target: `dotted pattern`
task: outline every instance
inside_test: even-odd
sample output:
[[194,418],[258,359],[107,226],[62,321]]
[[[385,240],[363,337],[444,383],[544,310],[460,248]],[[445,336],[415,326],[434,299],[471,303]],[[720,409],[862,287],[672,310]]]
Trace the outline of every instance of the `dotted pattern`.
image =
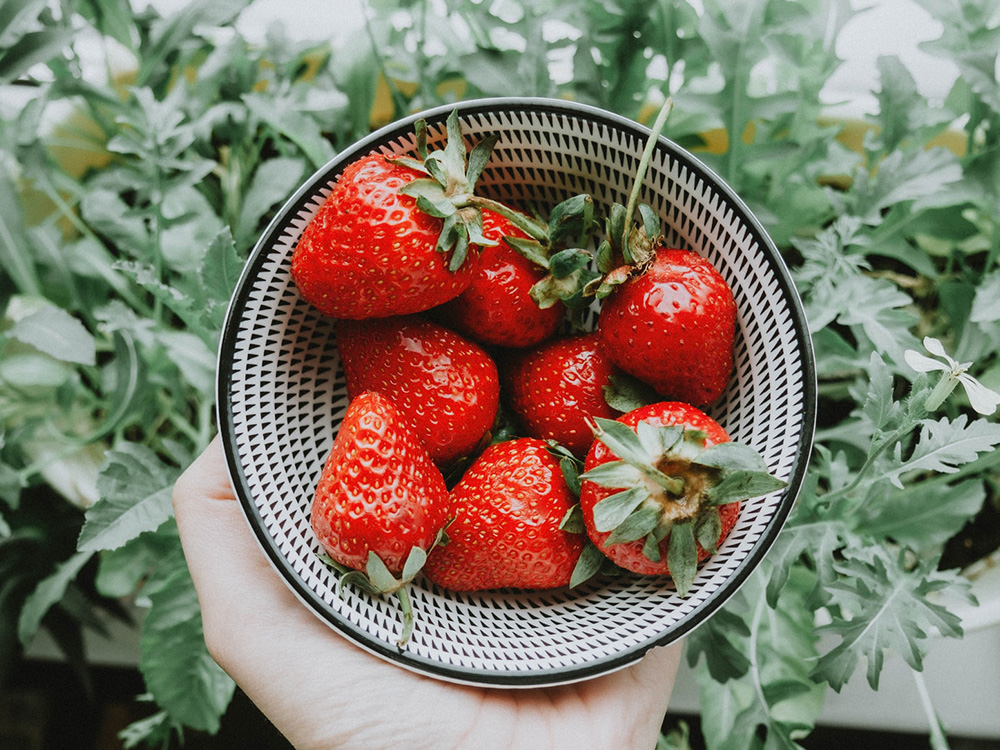
[[[790,483],[785,490],[744,503],[738,523],[718,553],[702,566],[687,597],[679,598],[670,580],[627,576],[570,590],[461,594],[442,590],[421,577],[409,588],[416,622],[412,639],[402,651],[396,645],[402,626],[396,602],[348,588],[338,597],[337,574],[318,558],[319,547],[309,526],[308,511],[315,486],[348,401],[334,341],[334,325],[300,299],[289,276],[291,249],[345,164],[365,152],[403,153],[414,149],[411,119],[372,134],[315,175],[282,209],[254,251],[232,301],[220,351],[219,417],[233,483],[251,526],[272,563],[303,602],[330,625],[373,652],[414,670],[452,681],[516,687],[571,682],[634,663],[649,648],[679,639],[718,608],[738,587],[770,546],[800,487],[813,435],[815,388],[811,351],[800,304],[776,249],[742,203],[712,173],[677,146],[661,138],[645,180],[643,197],[662,217],[670,244],[692,248],[712,261],[731,285],[738,307],[736,368],[726,392],[710,411],[732,436],[760,451],[773,472]],[[633,123],[593,108],[546,99],[472,101],[457,105],[468,146],[494,131],[502,135],[479,185],[484,195],[523,206],[549,206],[582,191],[594,196],[598,216],[604,216],[612,202],[625,202],[648,132]],[[449,108],[425,112],[431,145],[440,145]]]

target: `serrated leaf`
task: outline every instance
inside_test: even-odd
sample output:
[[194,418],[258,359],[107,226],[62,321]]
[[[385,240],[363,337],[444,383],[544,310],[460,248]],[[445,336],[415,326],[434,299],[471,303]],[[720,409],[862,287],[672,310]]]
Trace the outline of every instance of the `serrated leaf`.
[[869,495],[857,523],[866,533],[878,538],[887,538],[916,550],[929,550],[945,543],[956,534],[980,511],[986,498],[986,492],[981,479],[969,479],[951,486],[927,483],[915,485],[901,491],[890,491]]
[[924,561],[911,570],[902,557],[893,558],[887,549],[870,547],[843,558],[837,566],[840,577],[830,588],[832,600],[844,614],[817,631],[838,636],[841,643],[822,655],[813,672],[815,679],[826,681],[838,692],[850,678],[861,660],[867,663],[867,678],[872,689],[877,689],[886,651],[898,653],[915,670],[920,670],[929,639],[938,635],[959,636],[962,632],[960,618],[934,599],[933,593],[947,588],[953,594],[963,589],[955,572],[935,571],[936,560]]
[[901,413],[901,405],[894,399],[892,374],[882,358],[877,352],[872,352],[869,362],[869,383],[863,407],[863,413],[867,416],[876,432],[885,431],[897,422]]
[[171,490],[180,471],[165,464],[148,448],[140,444],[125,442],[110,452],[98,478],[98,489],[101,499],[87,511],[85,522],[78,541],[78,548],[82,551],[109,550],[120,547],[143,532],[154,531],[172,515]]
[[898,488],[903,488],[903,475],[917,471],[955,473],[959,467],[976,459],[979,454],[992,450],[1000,444],[1000,424],[981,419],[969,422],[964,413],[951,422],[944,416],[938,421],[924,420],[919,439],[910,456],[904,460],[901,455],[901,446],[897,444],[894,465],[884,471],[879,478],[887,479]]

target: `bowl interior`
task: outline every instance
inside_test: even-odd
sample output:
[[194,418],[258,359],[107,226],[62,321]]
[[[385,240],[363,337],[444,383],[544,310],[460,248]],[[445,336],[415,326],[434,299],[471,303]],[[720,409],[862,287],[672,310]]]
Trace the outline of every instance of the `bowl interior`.
[[[370,597],[349,587],[338,597],[337,574],[320,560],[308,516],[314,487],[347,405],[345,384],[334,341],[334,325],[299,298],[289,273],[292,248],[346,162],[371,151],[398,154],[414,149],[413,117],[375,133],[341,155],[304,185],[279,213],[250,258],[231,305],[220,352],[218,413],[233,483],[254,532],[277,570],[307,606],[326,622],[371,651],[412,669],[454,681],[511,686],[570,682],[633,663],[649,648],[678,639],[718,608],[755,567],[775,537],[798,491],[812,438],[815,394],[810,343],[798,299],[775,247],[738,198],[690,154],[661,138],[644,183],[643,199],[661,215],[670,245],[692,248],[713,262],[733,289],[738,308],[736,366],[725,394],[708,410],[732,435],[759,451],[775,474],[789,483],[787,489],[745,502],[737,525],[718,553],[702,566],[688,595],[681,599],[668,579],[631,576],[595,582],[575,590],[457,594],[419,578],[409,589],[417,624],[405,651],[395,646],[402,625],[395,600]],[[534,99],[467,102],[457,106],[468,145],[496,131],[502,135],[478,186],[484,195],[522,206],[547,207],[582,191],[593,195],[598,216],[605,216],[612,202],[625,202],[648,131],[634,123],[590,107]],[[432,145],[442,139],[450,107],[424,113]]]

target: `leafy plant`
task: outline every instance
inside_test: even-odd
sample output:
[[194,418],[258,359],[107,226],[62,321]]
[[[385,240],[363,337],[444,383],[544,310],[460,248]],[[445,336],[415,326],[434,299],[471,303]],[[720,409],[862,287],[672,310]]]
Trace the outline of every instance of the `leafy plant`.
[[[917,672],[935,637],[962,635],[948,602],[969,597],[964,577],[939,565],[942,548],[984,507],[996,506],[1000,426],[976,413],[1000,386],[1000,84],[996,79],[1000,19],[992,0],[918,1],[944,28],[923,50],[957,66],[960,76],[944,101],[926,101],[906,67],[893,56],[878,60],[877,113],[863,123],[855,149],[845,145],[854,125],[825,119],[821,91],[838,66],[837,34],[854,13],[847,0],[703,0],[576,0],[565,2],[370,0],[365,30],[369,45],[305,45],[276,26],[258,46],[229,29],[250,0],[198,1],[173,17],[133,13],[125,0],[13,0],[0,9],[0,306],[4,315],[0,333],[0,662],[8,666],[39,628],[47,629],[85,675],[80,630],[126,614],[122,599],[145,607],[140,665],[155,712],[125,732],[126,744],[169,744],[184,728],[215,731],[234,687],[203,649],[199,612],[172,520],[169,498],[172,481],[214,434],[214,355],[222,315],[245,256],[271,214],[306,176],[370,128],[422,108],[464,97],[507,94],[559,96],[584,101],[645,121],[668,95],[677,102],[666,135],[695,151],[739,191],[784,251],[806,308],[815,346],[820,398],[817,440],[803,492],[771,555],[724,609],[689,638],[688,653],[701,682],[704,736],[710,748],[796,748],[818,718],[826,686],[838,689],[861,668],[875,690],[886,653],[898,652]],[[96,74],[83,50],[87,37],[107,54]],[[663,737],[662,747],[687,747],[689,732],[684,726]],[[948,743],[936,719],[932,739],[938,748]],[[135,63],[116,73],[112,58]]]

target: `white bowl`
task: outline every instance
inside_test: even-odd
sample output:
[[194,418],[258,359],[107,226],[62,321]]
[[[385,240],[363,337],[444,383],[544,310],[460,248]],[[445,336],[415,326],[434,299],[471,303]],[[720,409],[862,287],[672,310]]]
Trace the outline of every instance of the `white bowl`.
[[[296,241],[346,164],[368,152],[413,153],[415,116],[383,128],[349,148],[309,179],[278,213],[250,256],[231,303],[221,341],[218,380],[219,422],[234,488],[264,552],[302,602],[333,628],[374,653],[407,668],[452,681],[514,687],[566,683],[634,664],[649,649],[678,639],[714,613],[750,574],[773,542],[800,489],[813,439],[816,391],[812,351],[805,317],[785,264],[764,229],[734,192],[687,151],[660,137],[640,197],[660,213],[669,243],[695,250],[713,262],[732,287],[738,308],[735,370],[725,394],[708,409],[732,436],[761,452],[773,473],[789,483],[784,490],[744,502],[738,523],[717,554],[703,565],[686,597],[679,598],[669,578],[629,576],[592,582],[579,588],[534,592],[509,591],[463,594],[443,590],[420,577],[409,587],[415,616],[414,634],[403,650],[395,646],[402,626],[396,602],[345,587],[343,599],[336,592],[338,575],[318,558],[319,548],[308,521],[312,494],[348,402],[334,338],[334,324],[301,299],[290,276],[290,259]],[[457,108],[468,145],[496,131],[501,137],[478,185],[482,194],[517,205],[550,206],[581,191],[592,194],[598,216],[604,216],[613,202],[625,203],[649,129],[597,108],[561,101],[531,98],[477,100],[424,112],[432,147],[442,142],[447,114]]]

